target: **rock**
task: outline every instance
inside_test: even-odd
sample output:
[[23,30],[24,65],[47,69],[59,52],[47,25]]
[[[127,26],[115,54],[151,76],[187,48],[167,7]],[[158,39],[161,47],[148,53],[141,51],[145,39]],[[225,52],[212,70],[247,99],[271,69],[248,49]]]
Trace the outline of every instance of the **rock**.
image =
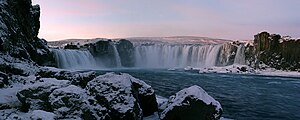
[[10,110],[6,110],[0,111],[0,119],[3,120],[1,119],[5,120],[3,119],[12,120],[56,120],[56,115],[54,113],[48,112],[41,110],[37,110],[31,111],[27,113],[23,113],[19,112],[18,111],[13,109],[8,109]]
[[117,50],[119,53],[120,57],[122,66],[125,67],[133,67],[135,62],[134,59],[134,55],[135,55],[134,51],[134,47],[132,43],[130,41],[123,39],[122,39],[118,41],[116,45],[117,45],[116,48],[117,46]]
[[110,112],[108,113],[111,119],[141,119],[143,115],[147,116],[152,114],[158,110],[154,91],[150,86],[143,82],[133,77],[128,74],[123,74],[107,73],[107,74],[99,76],[93,80],[89,82],[86,88],[88,95],[95,96],[95,98],[100,105],[106,107]]
[[87,84],[87,83],[96,77],[96,72],[92,71],[86,72],[68,71],[69,70],[60,69],[49,67],[42,67],[38,73],[41,77],[51,78],[55,78],[61,80],[70,80],[72,84],[81,86],[84,89]]
[[33,62],[28,60],[24,60],[16,58],[10,57],[12,56],[5,54],[1,54],[0,52],[0,71],[7,74],[11,74],[18,75],[27,76],[35,74],[38,69],[38,66]]
[[231,65],[235,62],[234,61],[236,54],[237,50],[237,46],[233,43],[226,42],[228,43],[223,44],[220,51],[220,55],[219,55],[220,57],[218,59],[217,66],[224,66]]
[[[31,0],[19,0],[15,1],[9,0],[2,0],[0,4],[0,10],[1,8],[0,17],[0,52],[7,53],[12,56],[18,58],[26,59],[28,60],[32,60],[36,62],[40,65],[43,65],[45,58],[51,56],[48,47],[44,44],[45,42],[37,37],[39,32],[40,26],[40,20],[39,22],[40,14],[40,9],[39,5],[32,6]],[[42,56],[38,53],[41,51],[45,51],[46,54]],[[42,59],[43,56],[47,56]]]
[[135,91],[132,87],[131,80],[131,76],[127,74],[125,74],[117,75],[113,73],[110,73],[100,76],[89,82],[86,88],[89,96],[95,96],[95,98],[100,105],[105,107],[110,111],[109,115],[111,119],[123,119],[123,120],[127,119],[134,120],[141,119],[142,117],[142,111],[139,105],[134,93],[137,93],[138,91],[133,92]]
[[49,101],[54,111],[58,116],[59,119],[79,119],[83,118],[90,119],[108,119],[108,115],[104,114],[108,113],[107,109],[91,101],[96,101],[92,98],[88,97],[85,90],[79,87],[72,85],[70,85],[70,86],[54,90],[50,95],[49,97]]
[[171,96],[168,101],[168,102],[164,103],[167,104],[166,107],[160,116],[162,120],[179,120],[183,119],[190,120],[197,120],[201,119],[206,120],[219,120],[222,114],[222,109],[220,103],[210,96],[200,87],[195,85],[177,92],[176,95]]
[[138,102],[142,110],[143,114],[143,116],[148,116],[153,114],[153,113],[158,111],[158,104],[157,102],[155,93],[153,88],[142,81],[131,77],[132,87],[136,90],[138,90],[137,96]]
[[5,87],[3,86],[8,85],[9,81],[8,83],[8,75],[2,72],[0,72],[0,88]]
[[41,110],[35,110],[29,113],[26,114],[29,114],[29,119],[34,120],[56,120],[56,115],[54,113],[48,112]]
[[114,44],[111,40],[104,41],[100,40],[95,43],[88,44],[88,48],[92,55],[95,57],[96,61],[100,61],[104,67],[113,67],[117,66],[117,64],[115,60]]
[[[292,70],[294,71],[300,68],[300,46],[300,41],[295,39],[291,39],[290,37],[282,37],[278,34],[274,34],[270,35],[270,34],[266,32],[263,32],[256,35],[255,36],[254,44],[255,46],[255,54],[252,54],[252,56],[256,56],[255,60],[251,60],[256,62],[255,63],[255,67],[259,69],[259,64],[265,64],[273,68],[284,70]],[[245,57],[248,58],[250,57]]]
[[54,78],[41,78],[39,81],[33,84],[29,85],[25,85],[25,87],[16,93],[19,100],[22,104],[22,111],[35,110],[39,110],[52,111],[52,108],[49,102],[49,95],[56,89],[64,87],[69,85],[69,81],[63,80],[58,80]]

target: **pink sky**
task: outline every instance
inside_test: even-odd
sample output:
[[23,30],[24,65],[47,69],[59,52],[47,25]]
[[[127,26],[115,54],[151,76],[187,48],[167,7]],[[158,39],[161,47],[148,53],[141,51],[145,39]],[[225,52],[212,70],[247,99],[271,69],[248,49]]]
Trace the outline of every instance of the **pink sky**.
[[254,0],[250,1],[246,0],[235,1],[231,0],[224,1],[216,0],[205,0],[201,1],[193,0],[188,1],[174,0],[166,0],[162,1],[158,0],[149,1],[131,0],[113,0],[109,1],[101,0],[33,0],[33,4],[40,4],[41,8],[41,27],[39,37],[49,40],[58,40],[72,38],[111,38],[134,37],[146,37],[185,36],[203,36],[216,38],[233,39],[253,39],[253,35],[261,31],[266,30],[273,33],[279,33],[285,35],[290,35],[294,37],[300,37],[300,15],[295,11],[300,11],[300,1],[296,0],[289,0],[289,2],[278,0]]

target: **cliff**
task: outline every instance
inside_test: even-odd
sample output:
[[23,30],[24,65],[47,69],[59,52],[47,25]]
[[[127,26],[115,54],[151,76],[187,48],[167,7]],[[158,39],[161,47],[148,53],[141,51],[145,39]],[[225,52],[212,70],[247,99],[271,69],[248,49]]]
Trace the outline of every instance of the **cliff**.
[[294,70],[299,70],[300,66],[300,40],[298,39],[292,39],[289,37],[282,37],[281,35],[277,34],[270,34],[266,32],[262,32],[254,36],[254,43],[255,53],[251,55],[256,57],[255,66],[258,67],[260,63],[261,64],[263,63],[271,67],[278,69],[287,70],[291,70],[296,71]]
[[50,52],[47,45],[47,42],[38,38],[37,36],[39,32],[40,26],[40,20],[39,22],[40,14],[40,9],[39,5],[32,6],[31,0],[1,0],[0,3],[0,11],[1,9],[0,16],[0,52],[9,54],[14,57],[25,59],[32,60],[36,62],[41,65],[44,64],[50,65],[48,62],[51,57]]

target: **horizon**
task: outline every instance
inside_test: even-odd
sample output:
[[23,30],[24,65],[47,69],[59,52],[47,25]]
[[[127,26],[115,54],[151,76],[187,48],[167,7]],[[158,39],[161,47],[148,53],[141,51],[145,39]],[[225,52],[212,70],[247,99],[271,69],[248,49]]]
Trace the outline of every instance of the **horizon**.
[[265,31],[278,34],[291,36],[295,38],[300,38],[300,15],[296,13],[299,9],[300,1],[294,0],[285,1],[277,0],[266,0],[262,1],[258,0],[248,1],[244,0],[237,2],[232,0],[224,1],[208,0],[200,1],[193,0],[184,2],[179,0],[173,1],[140,1],[134,0],[126,1],[114,0],[116,1],[90,0],[63,1],[53,0],[49,1],[41,0],[33,0],[33,4],[39,4],[41,8],[41,25],[39,37],[51,41],[70,39],[82,39],[105,38],[111,39],[139,37],[160,37],[187,36],[204,37],[231,40],[253,40],[253,36],[261,31]]

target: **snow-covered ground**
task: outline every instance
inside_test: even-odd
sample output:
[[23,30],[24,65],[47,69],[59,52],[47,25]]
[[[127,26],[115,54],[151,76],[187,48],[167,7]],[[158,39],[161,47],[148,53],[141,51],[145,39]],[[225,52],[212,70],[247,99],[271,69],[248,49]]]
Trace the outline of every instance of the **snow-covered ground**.
[[236,65],[232,65],[221,67],[216,67],[198,68],[194,68],[189,66],[183,69],[186,71],[199,71],[199,73],[221,73],[238,74],[250,74],[255,75],[272,76],[289,77],[300,77],[300,72],[294,71],[289,71],[277,70],[273,68],[257,69],[252,68],[246,65],[238,65],[234,64]]

